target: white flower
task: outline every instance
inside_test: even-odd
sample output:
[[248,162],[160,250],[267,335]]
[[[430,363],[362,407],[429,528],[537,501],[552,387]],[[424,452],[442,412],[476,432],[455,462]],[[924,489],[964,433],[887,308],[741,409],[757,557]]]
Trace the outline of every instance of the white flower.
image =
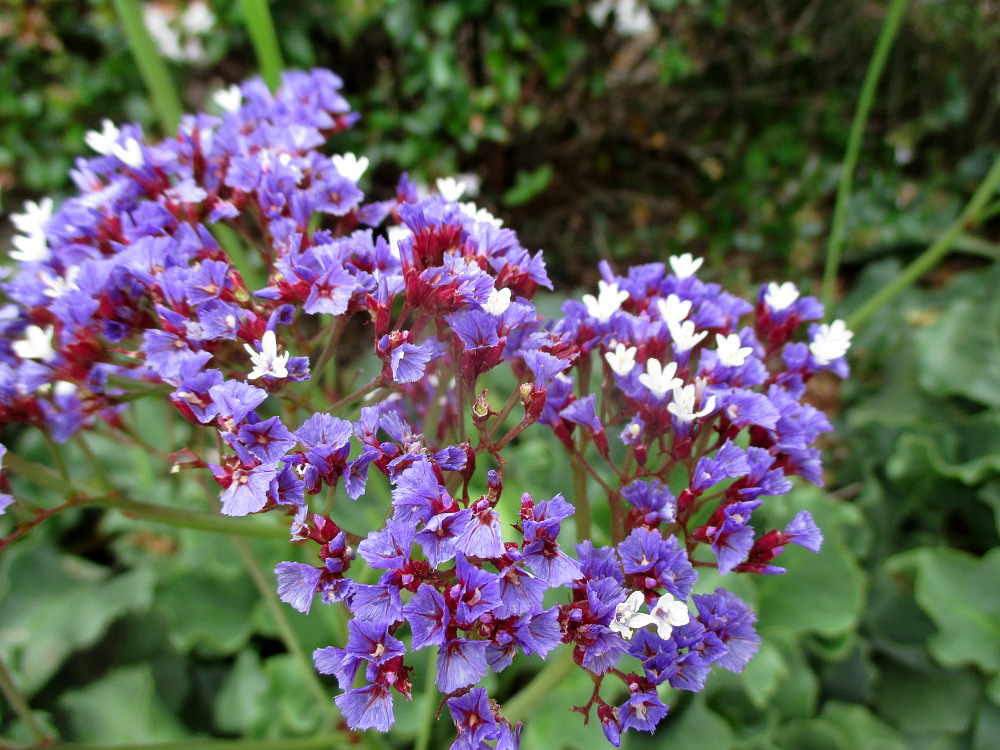
[[612,370],[619,376],[626,376],[634,369],[636,362],[637,347],[627,347],[622,343],[618,343],[615,348],[614,352],[605,352],[605,358]]
[[614,632],[619,633],[624,639],[629,640],[633,634],[633,628],[630,624],[637,617],[644,617],[638,614],[638,610],[644,603],[645,599],[644,594],[640,591],[634,591],[628,596],[626,600],[616,606],[615,615],[613,619],[609,624],[609,628]]
[[446,201],[457,202],[466,192],[467,187],[465,183],[453,177],[445,177],[436,179],[436,186],[440,194]]
[[253,369],[248,376],[250,380],[266,375],[276,378],[282,378],[287,377],[288,373],[286,366],[291,354],[287,352],[278,354],[276,338],[273,331],[267,330],[260,341],[260,351],[248,344],[244,344],[244,348],[249,352]]
[[215,27],[216,17],[209,7],[208,4],[199,0],[194,0],[182,14],[180,18],[181,24],[185,31],[191,34],[203,35],[210,31]]
[[717,352],[720,363],[726,367],[740,367],[745,363],[746,359],[753,351],[752,347],[743,347],[740,338],[738,334],[731,334],[727,336],[716,334]]
[[690,613],[685,603],[677,600],[670,593],[664,593],[650,609],[650,615],[638,614],[629,619],[629,625],[634,628],[639,628],[654,625],[657,629],[658,636],[666,640],[671,636],[673,628],[686,624],[690,621]]
[[707,335],[709,331],[695,332],[695,325],[693,321],[687,320],[680,324],[671,322],[668,322],[668,326],[676,353],[684,352],[690,350],[704,339]]
[[110,119],[104,119],[102,122],[102,130],[99,132],[94,130],[88,131],[85,135],[85,144],[98,154],[105,155],[110,155],[114,146],[117,142],[120,132]]
[[341,155],[333,155],[332,161],[339,174],[345,178],[353,182],[358,182],[369,166],[369,159],[363,156],[359,158],[354,154],[350,152]]
[[681,300],[676,294],[669,294],[666,300],[660,299],[656,302],[661,315],[667,323],[680,323],[686,319],[689,314],[692,307],[692,302],[688,300]]
[[792,305],[801,295],[793,282],[786,282],[780,285],[772,281],[768,286],[764,296],[765,303],[772,311],[777,312],[783,311]]
[[53,202],[51,198],[43,198],[38,204],[33,201],[26,201],[24,205],[24,212],[20,214],[11,214],[10,220],[18,231],[26,235],[30,235],[44,232],[45,227],[53,213]]
[[52,346],[53,327],[49,326],[44,330],[37,326],[31,325],[24,330],[25,339],[13,342],[12,347],[15,353],[23,359],[38,359],[47,361],[55,357],[55,352]]
[[15,249],[9,253],[11,258],[20,262],[39,262],[48,260],[51,256],[44,233],[37,232],[27,235],[15,235],[12,240]]
[[404,239],[412,235],[412,231],[404,225],[395,225],[389,227],[387,231],[387,239],[390,250],[396,258],[400,258],[400,253],[399,242]]
[[234,112],[240,109],[242,102],[242,93],[239,85],[234,84],[230,86],[217,91],[212,95],[213,102],[223,110],[229,112]]
[[680,256],[669,256],[669,263],[675,275],[680,279],[687,278],[694,275],[703,264],[703,259],[699,258],[695,258],[689,253],[685,253]]
[[622,290],[620,291],[615,283],[608,284],[602,280],[598,282],[599,293],[597,298],[589,294],[583,295],[582,300],[587,309],[587,313],[601,323],[607,322],[610,318],[621,306],[624,301],[629,298],[629,292]]
[[829,324],[822,324],[816,331],[812,341],[808,347],[817,364],[822,366],[828,364],[834,360],[844,356],[850,348],[853,333],[847,329],[844,321],[838,319]]
[[144,164],[145,160],[140,143],[135,138],[128,138],[124,145],[116,143],[111,146],[111,153],[128,166],[136,169],[140,167]]
[[498,290],[496,289],[491,290],[490,294],[487,300],[483,305],[485,311],[493,315],[500,315],[507,310],[511,303],[511,290],[507,288]]
[[463,213],[470,217],[475,221],[480,222],[489,223],[497,227],[502,227],[503,221],[492,214],[486,209],[478,207],[474,202],[465,202],[458,204]]
[[714,395],[708,398],[704,407],[699,411],[695,411],[696,403],[696,389],[694,385],[688,385],[683,387],[674,387],[673,392],[673,400],[667,407],[668,411],[676,417],[679,422],[686,423],[707,415],[715,409],[716,398]]
[[681,379],[674,377],[678,365],[674,362],[669,363],[663,368],[660,361],[651,357],[646,363],[646,372],[639,376],[639,382],[658,398],[663,398],[668,392],[673,391],[684,383]]
[[80,266],[73,265],[67,268],[64,276],[59,276],[50,274],[46,271],[41,271],[38,275],[38,277],[45,287],[42,293],[46,296],[55,299],[59,298],[69,291],[79,289],[76,280],[80,273]]

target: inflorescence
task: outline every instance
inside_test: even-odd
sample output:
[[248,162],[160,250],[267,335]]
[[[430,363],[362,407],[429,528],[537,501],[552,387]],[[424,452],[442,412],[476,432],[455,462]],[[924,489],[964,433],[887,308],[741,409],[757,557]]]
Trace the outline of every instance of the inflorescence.
[[[821,325],[822,306],[789,283],[764,285],[752,303],[698,278],[701,261],[686,254],[617,274],[602,263],[598,294],[565,303],[558,320],[544,320],[530,301],[539,287],[552,288],[540,253],[530,254],[498,219],[463,198],[463,183],[446,179],[427,197],[403,174],[393,197],[368,203],[359,187],[368,159],[323,151],[333,137],[356,122],[332,72],[286,73],[276,94],[256,79],[215,96],[221,114],[185,116],[176,137],[150,144],[138,127],[106,124],[86,138],[97,157],[79,161],[73,175],[81,193],[54,212],[51,201],[28,205],[15,219],[15,271],[2,285],[11,302],[0,309],[0,421],[35,424],[62,441],[99,420],[115,427],[138,390],[163,385],[181,416],[218,433],[220,450],[211,463],[187,449],[177,465],[210,471],[221,487],[221,513],[233,516],[272,511],[290,515],[292,541],[314,545],[315,563],[283,562],[275,568],[279,597],[302,613],[318,600],[350,612],[347,643],[316,650],[315,666],[341,683],[337,704],[350,728],[386,731],[393,725],[393,696],[411,697],[410,652],[436,648],[436,682],[459,733],[452,748],[517,747],[520,731],[478,684],[489,671],[504,671],[519,654],[547,656],[563,644],[595,683],[583,716],[596,715],[612,745],[629,729],[652,731],[667,712],[657,686],[700,691],[712,667],[740,672],[759,647],[753,611],[728,590],[693,595],[698,567],[759,574],[783,573],[774,560],[790,542],[818,552],[823,537],[807,511],[783,528],[758,534],[751,521],[766,497],[789,493],[792,474],[822,483],[817,436],[831,428],[823,414],[802,401],[807,380],[823,369],[846,377],[850,334],[840,321]],[[540,500],[524,492],[516,518],[500,514],[506,447],[535,422],[547,425],[565,448],[569,461],[609,503],[611,523],[593,543],[582,492]],[[364,496],[373,469],[392,485],[384,526],[363,536],[338,526],[336,502],[320,511],[314,496],[341,486],[351,500]],[[370,378],[343,394],[347,339],[378,359]],[[494,400],[483,385],[485,374],[506,363],[519,385]],[[565,522],[577,514],[577,544],[565,542]]]

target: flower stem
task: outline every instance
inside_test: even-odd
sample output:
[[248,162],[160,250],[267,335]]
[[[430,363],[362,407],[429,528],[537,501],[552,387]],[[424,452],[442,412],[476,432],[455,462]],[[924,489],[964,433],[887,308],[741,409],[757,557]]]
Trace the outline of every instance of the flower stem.
[[591,538],[591,512],[587,487],[586,469],[581,461],[574,459],[572,463],[573,504],[576,509],[574,520],[576,531],[577,541],[582,542]]
[[908,0],[893,0],[882,25],[876,45],[867,70],[849,134],[848,142],[838,186],[830,236],[827,244],[825,268],[823,278],[823,302],[829,315],[840,261],[845,240],[848,205],[852,188],[854,173],[860,152],[866,123],[874,101],[877,86],[887,61]]
[[152,104],[164,133],[169,134],[175,132],[180,120],[183,109],[178,93],[168,69],[143,21],[141,3],[137,0],[113,0],[115,8],[123,26],[131,51],[149,92]]
[[277,37],[268,5],[267,0],[241,0],[241,5],[248,32],[255,49],[262,75],[269,88],[273,91],[280,85],[280,76],[284,66]]
[[332,727],[340,720],[340,714],[321,682],[310,658],[306,655],[288,618],[283,605],[277,596],[274,582],[265,576],[246,540],[237,536],[232,536],[230,541],[234,544],[278,629],[279,635],[289,654],[298,666],[309,690],[317,700],[326,714]]
[[428,648],[425,670],[424,684],[422,693],[426,701],[416,740],[414,746],[414,750],[428,750],[431,742],[435,720],[438,692],[436,684],[436,660],[434,650]]
[[941,259],[952,247],[956,239],[981,220],[982,210],[1000,185],[1000,158],[996,159],[990,170],[958,217],[946,231],[926,250],[906,267],[897,277],[869,299],[847,318],[847,327],[855,331],[866,322],[870,316],[904,289],[917,280],[938,263]]
[[44,744],[51,742],[52,737],[38,721],[33,713],[27,700],[13,678],[5,663],[0,658],[0,690],[12,710],[29,730],[39,743]]
[[561,649],[535,677],[531,682],[511,699],[504,704],[503,712],[511,723],[525,720],[538,710],[547,706],[546,697],[556,686],[560,684],[569,673],[574,665],[573,654],[573,645],[568,648]]

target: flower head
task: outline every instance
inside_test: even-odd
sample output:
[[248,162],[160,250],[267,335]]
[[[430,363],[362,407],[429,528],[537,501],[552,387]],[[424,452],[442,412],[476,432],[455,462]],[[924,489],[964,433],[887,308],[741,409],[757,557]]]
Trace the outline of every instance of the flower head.
[[244,347],[250,355],[253,368],[246,378],[251,380],[264,376],[276,378],[284,378],[288,376],[287,364],[291,353],[278,353],[276,337],[273,331],[265,331],[259,344],[259,350],[245,343]]

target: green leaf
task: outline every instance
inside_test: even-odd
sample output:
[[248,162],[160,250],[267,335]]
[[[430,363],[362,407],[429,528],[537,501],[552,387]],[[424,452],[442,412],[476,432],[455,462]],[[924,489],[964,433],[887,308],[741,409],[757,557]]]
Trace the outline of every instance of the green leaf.
[[118,743],[165,741],[181,739],[188,736],[182,725],[167,709],[157,694],[151,666],[137,665],[115,670],[98,681],[78,690],[67,693],[60,699],[60,705],[67,712],[74,739],[85,742]]
[[157,598],[156,606],[163,612],[170,624],[170,640],[182,653],[196,649],[202,654],[223,655],[235,653],[248,641],[253,631],[252,613],[259,596],[247,575],[226,576],[204,572],[184,571],[164,582]]
[[766,707],[777,690],[780,683],[788,677],[789,672],[788,667],[779,650],[771,641],[766,640],[761,643],[760,649],[741,674],[742,681],[747,694],[751,701],[759,710]]
[[858,623],[864,598],[865,575],[843,539],[851,527],[861,524],[856,508],[834,500],[820,490],[802,487],[785,496],[769,500],[768,519],[775,527],[787,523],[798,509],[810,510],[824,534],[824,544],[818,555],[790,544],[776,562],[789,570],[781,575],[756,577],[755,583],[758,593],[758,612],[761,632],[780,631],[798,635],[810,633],[833,637],[854,629]]
[[939,632],[929,639],[928,647],[934,657],[944,666],[974,665],[991,672],[1000,671],[1000,588],[996,585],[1000,577],[1000,548],[991,550],[980,559],[955,549],[921,549],[913,558],[916,568],[915,596],[919,605],[935,623]]
[[997,339],[998,307],[995,297],[983,300],[957,299],[944,310],[934,325],[917,332],[915,337],[920,364],[919,380],[922,387],[932,394],[962,396],[987,405],[1000,406],[1000,346]]
[[964,732],[970,727],[974,710],[980,693],[980,682],[970,670],[947,670],[939,668],[916,670],[892,662],[882,667],[879,683],[876,688],[875,705],[878,713],[897,726],[915,734]]
[[0,654],[15,670],[19,684],[29,697],[54,674],[69,655],[98,641],[111,623],[126,613],[143,611],[150,606],[154,578],[148,569],[143,568],[112,576],[107,569],[76,557],[59,553],[40,535],[9,550],[4,556],[0,591],[3,595],[3,605],[0,609]]
[[786,750],[854,750],[841,730],[832,723],[823,719],[815,718],[813,719],[796,719],[786,723],[776,730],[774,737],[777,746]]
[[554,167],[550,164],[546,163],[531,171],[523,170],[518,171],[515,180],[515,184],[503,194],[502,199],[503,203],[508,206],[516,206],[524,204],[543,192],[548,186],[554,174]]
[[907,750],[907,746],[897,731],[874,715],[865,706],[835,701],[830,701],[824,705],[821,715],[837,728],[848,739],[847,746],[851,750]]
[[728,722],[705,705],[704,695],[697,695],[675,715],[671,714],[661,724],[662,729],[656,733],[655,737],[648,738],[644,735],[640,735],[633,744],[637,750],[647,748],[708,748],[715,750],[728,750],[735,745],[735,734]]

